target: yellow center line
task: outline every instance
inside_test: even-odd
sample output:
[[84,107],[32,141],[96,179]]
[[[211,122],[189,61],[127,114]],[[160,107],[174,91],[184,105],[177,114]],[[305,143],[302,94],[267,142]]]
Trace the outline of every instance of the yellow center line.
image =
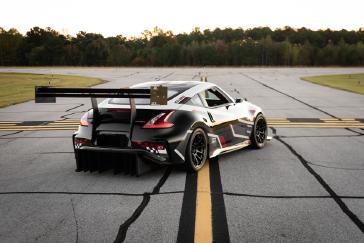
[[194,243],[208,243],[212,242],[212,215],[211,196],[210,181],[209,162],[208,159],[202,169],[198,172],[197,185],[196,208],[195,228]]

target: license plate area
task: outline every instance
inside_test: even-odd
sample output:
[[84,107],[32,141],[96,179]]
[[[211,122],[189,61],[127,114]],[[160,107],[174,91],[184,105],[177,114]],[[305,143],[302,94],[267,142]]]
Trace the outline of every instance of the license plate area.
[[129,138],[126,133],[114,132],[99,131],[97,134],[96,138],[96,142],[97,146],[108,147],[115,147],[124,148],[128,147]]

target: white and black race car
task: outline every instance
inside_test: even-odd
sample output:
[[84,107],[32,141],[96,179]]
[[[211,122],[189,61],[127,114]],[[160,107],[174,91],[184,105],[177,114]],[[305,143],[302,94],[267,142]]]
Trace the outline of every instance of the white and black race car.
[[[36,102],[55,102],[55,97],[92,97],[93,108],[84,114],[81,119],[79,129],[73,136],[73,140],[77,171],[101,171],[113,168],[116,172],[123,171],[140,175],[150,163],[162,164],[184,164],[188,170],[197,171],[202,168],[206,160],[225,153],[249,146],[256,148],[263,148],[267,140],[268,127],[262,109],[244,99],[234,99],[214,83],[191,81],[155,81],[138,84],[126,89],[73,89],[41,87],[36,87]],[[98,104],[94,98],[98,97],[109,97]]]

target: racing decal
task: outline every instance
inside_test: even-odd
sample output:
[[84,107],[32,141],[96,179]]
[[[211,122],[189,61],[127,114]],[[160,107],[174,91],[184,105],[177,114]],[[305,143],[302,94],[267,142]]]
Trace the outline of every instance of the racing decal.
[[235,133],[234,127],[235,126],[231,125],[230,126],[232,133],[232,135],[235,137],[247,139],[250,137],[243,135]]
[[180,151],[186,151],[186,147],[189,139],[189,135],[191,135],[193,131],[191,130],[187,130],[186,134],[184,136],[181,141],[175,149],[174,152],[184,161],[185,161],[185,157],[182,155],[185,153]]
[[185,157],[176,149],[173,151],[184,161],[185,161]]

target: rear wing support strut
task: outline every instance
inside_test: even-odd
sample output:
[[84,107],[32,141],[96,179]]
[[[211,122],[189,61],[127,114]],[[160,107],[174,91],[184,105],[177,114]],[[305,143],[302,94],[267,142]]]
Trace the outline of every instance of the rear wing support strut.
[[[149,89],[138,89],[130,88],[116,89],[94,88],[57,88],[46,86],[35,86],[35,103],[56,103],[56,97],[84,98],[87,97],[91,98],[91,102],[94,116],[93,120],[95,129],[96,124],[98,124],[99,115],[99,111],[96,97],[97,98],[128,98],[130,107],[130,119],[129,142],[128,146],[131,147],[133,130],[135,121],[136,114],[136,110],[135,99],[150,99],[150,105],[167,105],[167,87],[163,86],[153,86]],[[94,130],[92,133],[92,139],[94,139]]]

